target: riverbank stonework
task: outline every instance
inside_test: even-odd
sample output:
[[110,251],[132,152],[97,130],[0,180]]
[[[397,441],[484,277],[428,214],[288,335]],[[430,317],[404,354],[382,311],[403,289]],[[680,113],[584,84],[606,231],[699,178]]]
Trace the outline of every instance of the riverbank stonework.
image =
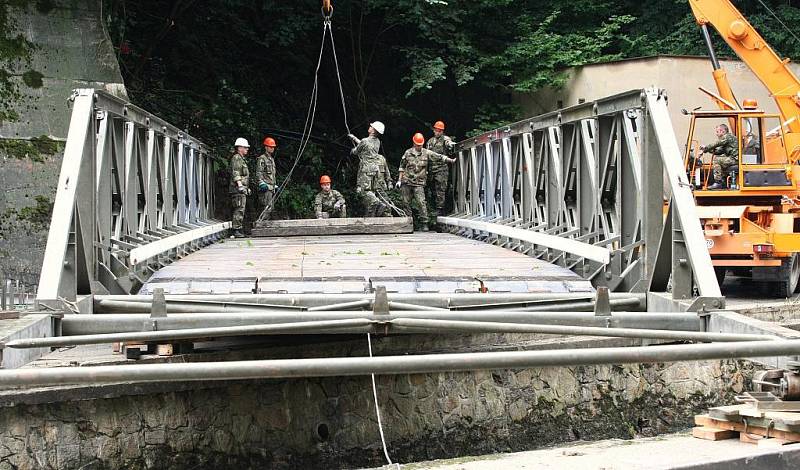
[[[0,407],[0,469],[139,468],[333,468],[378,465],[383,464],[369,377],[330,378],[220,383],[218,387],[167,393]],[[711,406],[729,403],[733,395],[744,390],[755,367],[746,361],[725,360],[664,364],[647,364],[407,375],[377,377],[378,393],[390,454],[399,462],[530,449],[569,441],[619,437],[650,436],[690,427],[693,416]]]

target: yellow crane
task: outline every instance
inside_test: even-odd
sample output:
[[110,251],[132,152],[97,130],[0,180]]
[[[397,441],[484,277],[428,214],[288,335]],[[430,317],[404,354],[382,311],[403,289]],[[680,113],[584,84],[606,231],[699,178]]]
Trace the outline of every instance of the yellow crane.
[[[708,248],[720,283],[729,269],[739,273],[750,272],[754,280],[775,283],[780,296],[788,296],[800,289],[800,166],[800,81],[788,67],[789,59],[781,59],[729,0],[688,0],[708,47],[718,94],[702,89],[714,100],[719,110],[692,110],[685,156],[686,167],[695,187],[694,193]],[[763,111],[755,100],[745,98],[740,105],[716,56],[709,31],[708,25],[714,28],[728,45],[762,82],[776,102],[780,114],[771,114]],[[720,183],[722,190],[710,190],[710,175],[715,159],[702,161],[703,150],[698,144],[694,132],[709,122],[727,125],[738,149],[738,163],[727,171]]]

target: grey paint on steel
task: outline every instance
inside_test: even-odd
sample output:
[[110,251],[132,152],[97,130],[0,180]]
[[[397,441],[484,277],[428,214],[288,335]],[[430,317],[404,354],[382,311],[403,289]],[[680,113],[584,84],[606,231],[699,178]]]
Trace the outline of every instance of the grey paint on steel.
[[61,384],[93,384],[127,382],[261,379],[268,378],[284,378],[406,374],[442,372],[608,364],[647,363],[790,355],[800,354],[800,340],[765,341],[636,347],[579,349],[420,355],[244,361],[162,364],[147,364],[41,369],[0,370],[0,387],[27,386],[43,386]]

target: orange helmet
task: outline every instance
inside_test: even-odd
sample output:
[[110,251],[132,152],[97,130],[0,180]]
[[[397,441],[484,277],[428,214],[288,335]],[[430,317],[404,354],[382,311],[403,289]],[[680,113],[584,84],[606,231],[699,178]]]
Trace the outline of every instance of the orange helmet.
[[331,180],[329,176],[327,175],[323,175],[320,179],[320,185],[325,184],[330,184],[331,182]]
[[271,137],[266,137],[263,142],[264,145],[268,147],[276,147],[276,141]]
[[433,126],[434,129],[436,129],[444,131],[445,129],[445,125],[443,121],[436,121]]
[[417,145],[423,145],[425,141],[424,137],[422,133],[416,132],[418,133],[415,133],[412,139],[413,143]]

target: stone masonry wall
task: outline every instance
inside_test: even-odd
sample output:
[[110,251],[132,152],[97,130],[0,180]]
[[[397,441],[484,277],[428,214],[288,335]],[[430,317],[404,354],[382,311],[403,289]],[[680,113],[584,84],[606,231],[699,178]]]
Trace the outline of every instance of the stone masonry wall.
[[[178,392],[0,408],[0,469],[141,468],[336,468],[383,464],[369,377],[334,378],[220,383],[219,387]],[[743,390],[755,367],[747,362],[730,360],[647,365],[601,366],[387,376],[378,377],[378,392],[390,454],[400,462],[536,448],[562,442],[655,435],[691,426],[693,416],[711,406],[729,403],[734,394]]]

